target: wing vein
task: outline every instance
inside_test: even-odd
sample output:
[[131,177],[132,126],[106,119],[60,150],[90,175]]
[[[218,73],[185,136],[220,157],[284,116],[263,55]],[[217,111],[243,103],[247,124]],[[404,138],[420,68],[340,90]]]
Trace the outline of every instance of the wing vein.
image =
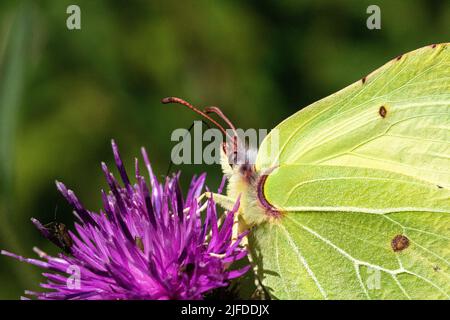
[[299,260],[302,264],[306,270],[309,275],[312,279],[318,288],[320,292],[325,299],[328,299],[327,295],[322,286],[315,275],[311,268],[310,268],[308,263],[301,253],[299,249],[295,244],[292,238],[284,226],[280,225],[281,230],[282,229],[286,236],[290,245],[293,249],[297,256]]

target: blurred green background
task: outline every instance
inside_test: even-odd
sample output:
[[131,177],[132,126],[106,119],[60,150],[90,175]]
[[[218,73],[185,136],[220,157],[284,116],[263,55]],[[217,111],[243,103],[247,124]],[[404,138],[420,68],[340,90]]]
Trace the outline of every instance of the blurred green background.
[[[102,1],[98,0],[10,1],[1,0],[0,8],[0,248],[34,258],[32,247],[37,246],[51,253],[58,251],[41,238],[30,222],[30,216],[45,222],[52,221],[56,210],[58,220],[72,226],[71,211],[54,187],[54,179],[61,180],[74,190],[89,209],[97,211],[100,205],[100,189],[106,187],[100,167],[101,160],[113,165],[109,139],[115,138],[128,168],[132,171],[133,157],[139,155],[140,146],[146,146],[156,173],[161,176],[168,170],[171,148],[175,145],[170,140],[171,132],[177,128],[188,128],[198,116],[175,105],[160,105],[160,99],[166,96],[179,96],[198,106],[217,105],[241,128],[271,128],[297,110],[358,80],[393,57],[422,46],[450,40],[450,3],[444,0],[348,1],[211,1]],[[16,299],[27,289],[37,289],[41,270],[0,255],[0,298]],[[187,165],[173,168],[183,172],[184,186],[193,174],[208,171],[208,185],[216,189],[221,176],[219,166]],[[72,3],[81,7],[81,30],[69,31],[66,26],[66,9]],[[367,8],[372,3],[381,7],[382,30],[366,29]]]

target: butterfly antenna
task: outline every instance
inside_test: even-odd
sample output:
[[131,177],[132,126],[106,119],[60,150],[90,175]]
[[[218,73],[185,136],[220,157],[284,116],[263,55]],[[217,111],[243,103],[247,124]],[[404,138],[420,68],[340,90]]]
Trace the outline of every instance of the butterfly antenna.
[[198,109],[189,103],[184,100],[180,98],[174,97],[166,97],[160,101],[164,104],[174,103],[183,105],[187,107],[196,113],[208,120],[216,126],[225,136],[229,136],[224,128],[216,121],[204,112]]
[[206,114],[213,113],[217,115],[220,118],[230,127],[233,132],[234,136],[232,137],[233,139],[233,148],[234,148],[233,152],[237,157],[237,150],[238,146],[237,143],[238,135],[235,127],[231,121],[229,119],[221,110],[221,109],[215,106],[210,106],[212,107],[207,107],[205,108],[205,112]]
[[232,129],[232,130],[236,137],[237,136],[237,132],[235,127],[228,117],[224,116],[226,115],[221,111],[221,109],[215,106],[210,106],[212,107],[207,107],[205,108],[205,112],[206,114],[211,113],[213,113],[217,115],[223,120],[225,121],[228,126]]

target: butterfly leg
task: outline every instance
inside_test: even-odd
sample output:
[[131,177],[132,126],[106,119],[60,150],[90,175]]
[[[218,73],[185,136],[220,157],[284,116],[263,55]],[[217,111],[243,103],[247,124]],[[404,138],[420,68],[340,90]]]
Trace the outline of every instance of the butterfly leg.
[[[228,211],[230,211],[234,209],[236,202],[236,201],[231,198],[224,195],[210,192],[204,192],[198,199],[199,202],[205,198],[210,199],[212,198],[216,204],[217,204],[224,209]],[[233,242],[237,240],[238,236],[239,227],[239,223],[238,219],[239,215],[235,213],[234,218],[232,234],[232,240]]]
[[[252,267],[255,277],[255,284],[256,288],[255,293],[263,300],[265,296],[265,292],[258,274],[259,272],[259,268],[257,264],[254,260],[251,253],[247,235],[241,241],[241,245],[246,248],[247,252],[249,252],[248,257],[250,263]],[[209,199],[213,198],[215,202],[220,206],[226,210],[230,211],[234,208],[236,201],[229,197],[219,194],[208,192],[204,192],[199,198],[199,202],[205,198]],[[246,224],[239,220],[240,218],[240,214],[235,214],[234,218],[232,234],[232,242],[235,242],[238,238],[239,234],[245,231],[246,227],[242,228]]]
[[216,204],[217,204],[224,209],[230,211],[234,208],[236,201],[229,197],[225,196],[224,195],[210,192],[205,192],[198,198],[198,202],[202,201],[205,198],[210,199],[212,198]]

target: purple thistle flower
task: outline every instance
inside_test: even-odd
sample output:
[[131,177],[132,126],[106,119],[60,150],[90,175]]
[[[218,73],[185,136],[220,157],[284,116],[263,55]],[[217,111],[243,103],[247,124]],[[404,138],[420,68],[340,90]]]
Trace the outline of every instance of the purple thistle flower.
[[[153,173],[146,151],[142,147],[142,155],[150,177],[150,188],[139,172],[138,159],[134,160],[136,184],[131,184],[119,154],[116,144],[111,141],[116,164],[124,186],[120,185],[103,162],[102,167],[110,189],[109,193],[102,191],[103,207],[99,214],[86,210],[73,192],[60,182],[56,182],[57,187],[73,208],[78,221],[75,225],[76,233],[66,230],[63,224],[54,224],[52,229],[44,226],[36,219],[31,220],[44,236],[66,252],[53,257],[36,248],[33,249],[41,259],[30,259],[5,251],[0,253],[48,270],[43,274],[48,280],[40,285],[48,292],[24,292],[39,299],[201,299],[207,291],[227,285],[231,279],[241,276],[248,270],[249,266],[234,271],[229,268],[232,263],[245,257],[247,252],[238,245],[245,234],[240,235],[236,241],[232,241],[233,219],[239,205],[238,201],[234,209],[218,219],[214,200],[208,199],[202,206],[197,199],[201,195],[205,181],[205,174],[193,178],[186,198],[183,198],[179,185],[179,174],[167,179],[164,184],[160,184]],[[204,219],[200,216],[204,210]]]

